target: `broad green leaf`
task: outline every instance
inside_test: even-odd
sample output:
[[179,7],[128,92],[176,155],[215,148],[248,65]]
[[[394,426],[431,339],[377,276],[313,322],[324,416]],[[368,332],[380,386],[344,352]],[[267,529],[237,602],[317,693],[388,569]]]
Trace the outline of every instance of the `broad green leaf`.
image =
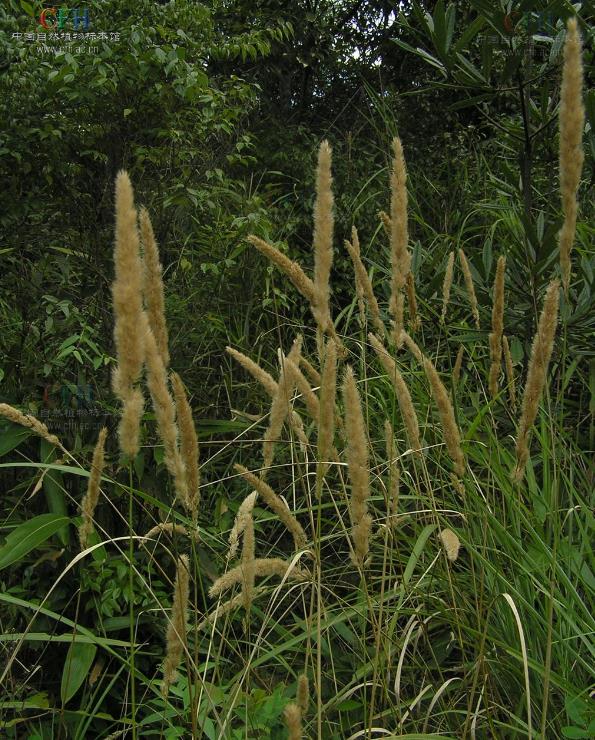
[[[62,475],[59,471],[47,469],[43,477],[43,487],[49,511],[53,514],[67,518],[68,514],[68,510],[64,491],[65,489]],[[41,459],[45,462],[52,462],[55,458],[56,454],[55,447],[46,440],[42,438],[40,441],[41,445]],[[67,546],[70,540],[70,535],[68,527],[64,527],[58,534],[63,545]]]
[[0,431],[0,457],[1,457],[16,447],[32,433],[28,429],[12,424],[3,431]]
[[20,560],[30,552],[44,543],[57,532],[68,525],[70,521],[68,517],[48,513],[37,516],[16,527],[6,538],[6,542],[0,549],[0,570]]
[[68,651],[62,675],[61,688],[61,700],[64,705],[75,695],[87,676],[91,668],[97,649],[96,645],[91,644],[84,642],[80,642],[75,639],[71,644]]

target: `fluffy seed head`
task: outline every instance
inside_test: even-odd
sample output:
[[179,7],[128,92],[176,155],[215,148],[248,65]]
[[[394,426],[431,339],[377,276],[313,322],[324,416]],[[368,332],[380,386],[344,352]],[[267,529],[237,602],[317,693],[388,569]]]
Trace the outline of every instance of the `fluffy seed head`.
[[475,323],[477,329],[480,329],[480,321],[478,304],[474,287],[474,283],[469,264],[463,249],[459,249],[458,251],[466,287],[470,303],[472,313]]
[[159,252],[152,225],[148,212],[145,208],[141,208],[139,214],[141,237],[143,248],[143,291],[148,319],[156,339],[156,343],[165,367],[169,367],[168,333],[165,315],[165,307],[164,290],[162,276],[162,266],[160,261]]
[[189,594],[189,581],[190,577],[189,562],[187,555],[181,555],[178,560],[174,591],[174,596],[170,620],[168,625],[166,639],[167,650],[163,668],[164,672],[164,680],[162,690],[163,695],[167,696],[170,686],[177,677],[177,673],[186,644],[186,628]]
[[451,251],[448,258],[443,283],[443,302],[441,318],[441,322],[444,322],[448,306],[453,277],[454,262],[455,256],[455,252]]
[[449,561],[453,562],[457,560],[460,548],[460,541],[455,532],[448,528],[444,528],[439,534],[439,538],[444,548],[444,550]]
[[93,517],[98,500],[100,491],[99,487],[104,465],[104,450],[107,433],[107,428],[103,427],[100,432],[94,449],[89,480],[87,490],[82,502],[81,507],[82,522],[79,528],[79,539],[82,551],[88,546],[88,539],[93,529]]
[[317,322],[323,331],[327,330],[331,322],[329,282],[333,256],[333,230],[334,226],[331,163],[332,152],[328,141],[323,141],[319,150],[316,178],[316,199],[314,209],[314,228],[313,241],[315,262],[314,267],[314,306]]
[[176,412],[180,435],[180,454],[185,467],[187,496],[185,504],[192,517],[194,523],[196,523],[200,498],[200,489],[199,446],[191,409],[182,380],[177,373],[171,373],[171,380],[174,393]]

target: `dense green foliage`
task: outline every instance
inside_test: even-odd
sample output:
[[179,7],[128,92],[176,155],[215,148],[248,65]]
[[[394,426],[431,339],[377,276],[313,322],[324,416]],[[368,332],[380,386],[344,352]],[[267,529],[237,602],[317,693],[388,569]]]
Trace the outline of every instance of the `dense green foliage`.
[[[595,114],[592,7],[579,7],[586,79],[585,157],[570,293],[561,302],[559,336],[534,437],[532,464],[520,493],[510,482],[517,415],[503,395],[494,401],[486,395],[487,340],[496,258],[507,254],[505,324],[520,389],[546,285],[556,271],[561,214],[557,172],[557,119],[564,22],[574,11],[567,2],[406,2],[399,7],[380,1],[178,0],[98,0],[89,3],[91,32],[119,33],[119,39],[84,41],[94,49],[49,51],[23,35],[40,31],[41,2],[8,0],[0,10],[0,317],[0,400],[35,414],[60,436],[72,458],[18,426],[0,420],[0,476],[3,499],[0,533],[0,673],[6,672],[0,704],[0,732],[12,738],[105,737],[120,731],[131,737],[287,737],[281,716],[305,662],[313,684],[315,657],[322,655],[322,737],[348,738],[370,726],[411,737],[527,737],[529,714],[534,738],[592,737],[595,719],[592,695],[594,581],[592,501],[595,393],[593,209]],[[164,700],[158,690],[177,551],[193,554],[193,624],[214,608],[207,587],[224,571],[228,534],[247,487],[234,473],[234,462],[257,470],[269,403],[261,389],[224,354],[226,344],[239,348],[277,377],[275,351],[303,332],[308,357],[317,354],[307,303],[244,240],[254,232],[310,268],[315,154],[322,137],[333,143],[336,216],[332,309],[362,387],[372,451],[372,507],[378,530],[365,579],[349,563],[345,540],[346,477],[335,470],[326,480],[328,498],[318,510],[301,457],[283,444],[270,481],[321,543],[326,611],[313,631],[310,586],[277,593],[274,581],[246,621],[240,608],[221,621],[215,633],[191,638],[194,662]],[[109,385],[114,353],[111,302],[114,176],[122,168],[129,170],[138,202],[149,208],[163,260],[172,363],[189,390],[202,448],[203,482],[199,543],[167,538],[137,547],[131,569],[127,539],[168,518],[188,523],[172,506],[172,491],[150,408],[143,418],[143,448],[131,465],[117,457],[118,408]],[[419,341],[448,384],[458,348],[465,345],[464,371],[452,395],[471,470],[463,502],[453,485],[426,381],[412,357],[401,359],[431,450],[421,467],[402,459],[401,526],[385,527],[383,420],[392,418],[401,453],[406,444],[391,387],[366,344],[343,240],[357,224],[364,258],[385,317],[391,276],[387,240],[376,214],[389,206],[388,174],[390,139],[399,132],[409,170],[410,244],[423,328]],[[114,541],[77,560],[76,524],[97,432],[104,422],[110,431],[104,500],[98,511],[99,530]],[[448,253],[462,246],[469,255],[483,328],[473,328],[462,278],[456,276],[447,325],[439,325],[442,284]],[[256,536],[263,555],[290,556],[290,542],[266,507],[256,509]],[[452,565],[441,555],[435,533],[446,524],[457,529],[464,554]],[[317,737],[317,712],[313,708],[304,725],[308,737]]]

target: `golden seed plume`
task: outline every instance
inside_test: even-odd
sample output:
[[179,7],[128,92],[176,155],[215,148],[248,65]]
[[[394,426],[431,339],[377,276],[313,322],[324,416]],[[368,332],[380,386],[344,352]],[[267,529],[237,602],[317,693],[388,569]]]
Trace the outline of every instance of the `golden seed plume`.
[[345,429],[347,441],[346,455],[351,488],[350,513],[355,563],[362,566],[369,550],[369,536],[371,528],[372,520],[368,512],[368,500],[370,495],[368,443],[361,401],[352,368],[347,366],[343,387],[343,396],[345,412]]
[[300,365],[306,372],[309,377],[312,384],[320,387],[321,381],[321,375],[306,358],[302,355],[300,358]]
[[329,284],[330,274],[333,258],[333,231],[334,227],[331,165],[332,151],[328,141],[323,141],[319,150],[316,178],[316,198],[314,208],[314,231],[313,235],[314,257],[314,303],[313,307],[317,322],[323,332],[328,331],[332,323],[330,311],[330,293]]
[[475,291],[473,279],[467,258],[462,248],[459,248],[458,252],[461,263],[464,278],[470,304],[472,313],[475,323],[477,329],[480,329],[480,320],[478,304]]
[[[196,626],[196,630],[199,631],[205,629],[214,623],[219,617],[232,611],[243,604],[243,594],[241,593],[224,602],[219,604],[218,604],[214,610],[202,621]],[[253,601],[266,590],[263,588],[256,587],[253,592]]]
[[305,404],[309,414],[318,423],[320,417],[319,400],[305,377],[296,363],[291,360],[288,356],[285,361],[285,366],[293,376],[293,381]]
[[509,396],[512,409],[516,409],[516,393],[515,380],[512,357],[511,354],[508,339],[505,334],[503,337],[503,347],[508,387]]
[[132,457],[137,454],[139,447],[139,429],[142,412],[142,397],[139,390],[134,388],[135,383],[139,380],[144,360],[144,335],[139,329],[142,322],[142,265],[139,249],[139,236],[137,226],[137,217],[132,186],[127,172],[121,170],[116,177],[115,215],[116,227],[114,254],[115,276],[112,286],[112,293],[115,325],[114,332],[118,368],[113,377],[113,390],[124,405],[123,419],[119,429],[120,447],[123,453]]
[[100,491],[99,487],[104,465],[104,451],[107,434],[107,427],[100,430],[93,454],[88,485],[86,493],[81,504],[81,508],[82,522],[78,530],[80,545],[82,550],[86,549],[90,535],[93,530],[93,517],[98,500]]
[[320,468],[320,474],[324,475],[328,466],[328,461],[332,458],[335,427],[335,407],[337,360],[336,344],[330,337],[326,342],[323,372],[321,382],[318,427],[318,457]]
[[371,345],[378,357],[393,386],[402,416],[410,446],[413,451],[421,451],[421,446],[419,431],[419,425],[417,417],[410,393],[394,359],[390,355],[382,343],[374,334],[370,333],[368,337]]
[[309,682],[308,677],[305,673],[301,673],[298,678],[297,684],[296,701],[303,715],[305,715],[309,709],[310,695]]
[[[255,577],[264,577],[273,575],[282,578],[286,577],[292,580],[301,581],[306,580],[309,576],[308,572],[302,569],[295,567],[289,570],[290,562],[280,558],[272,558],[258,559],[254,559],[253,568]],[[214,599],[237,584],[243,583],[244,579],[244,570],[242,564],[228,571],[215,581],[209,590],[209,596]]]
[[407,276],[410,272],[411,258],[408,249],[407,197],[406,181],[407,175],[401,140],[396,137],[393,141],[394,156],[391,177],[390,247],[391,251],[391,294],[389,304],[389,309],[394,321],[393,335],[396,346],[400,347],[402,343],[400,334],[404,327],[403,319],[404,305],[403,291],[405,287]]
[[361,259],[360,247],[357,229],[353,226],[351,242],[345,240],[345,246],[352,260],[354,267],[356,290],[362,322],[364,318],[364,300],[368,307],[374,327],[383,337],[385,333],[385,328],[380,316],[380,312],[379,308],[368,273]]
[[254,491],[244,499],[237,512],[233,527],[230,533],[229,540],[229,550],[227,556],[228,561],[232,559],[236,556],[239,544],[239,537],[244,531],[248,521],[252,516],[252,512],[258,495],[258,491]]
[[246,612],[250,610],[254,595],[256,571],[255,564],[255,536],[253,516],[253,507],[248,508],[243,530],[241,563],[242,583],[243,604]]
[[443,283],[443,301],[441,318],[441,322],[444,323],[448,306],[453,278],[454,263],[455,257],[455,252],[451,251],[448,258]]
[[162,694],[167,697],[170,686],[177,677],[177,673],[186,645],[187,636],[186,628],[189,594],[190,565],[187,555],[181,555],[178,559],[176,576],[174,588],[174,596],[171,615],[167,629],[166,642],[166,656],[163,667],[164,675]]
[[195,540],[199,540],[199,535],[198,530],[195,530],[191,533],[185,526],[170,522],[161,522],[154,526],[143,535],[144,538],[152,538],[163,532],[171,536],[175,534],[181,535]]
[[409,272],[407,276],[406,283],[407,299],[408,301],[410,326],[412,331],[417,331],[421,326],[421,320],[417,311],[417,303],[414,277],[412,272]]
[[194,524],[196,524],[200,499],[200,476],[198,439],[190,405],[180,376],[175,372],[170,374],[173,389],[180,436],[180,454],[185,467],[187,497],[185,502],[188,511],[191,515]]
[[571,261],[570,256],[575,234],[578,205],[576,196],[580,180],[584,157],[582,141],[585,113],[582,98],[583,79],[582,46],[576,16],[568,19],[563,64],[559,114],[559,161],[561,197],[564,220],[559,236],[560,262],[564,291],[568,292],[571,269]]
[[302,723],[302,713],[298,704],[292,702],[287,704],[284,710],[284,718],[286,726],[288,730],[288,740],[302,740],[303,736]]
[[47,441],[51,444],[64,449],[60,441],[56,435],[50,433],[46,425],[33,416],[22,412],[6,403],[0,403],[0,415],[12,422],[28,428]]
[[141,208],[139,214],[140,229],[143,248],[143,293],[149,322],[153,331],[158,349],[165,367],[169,366],[168,332],[165,315],[165,306],[164,289],[162,275],[162,266],[160,261],[159,252],[152,225],[148,212],[145,208]]
[[529,455],[528,439],[538,411],[539,402],[545,386],[547,371],[553,348],[558,316],[559,290],[559,284],[558,280],[553,280],[548,286],[532,347],[523,397],[521,415],[518,427],[516,447],[516,466],[512,477],[517,483],[522,480]]
[[408,334],[404,333],[404,340],[406,345],[423,366],[425,374],[428,379],[441,421],[445,443],[451,457],[456,475],[463,476],[465,469],[465,460],[461,445],[461,438],[459,429],[455,418],[454,411],[449,395],[432,361],[426,356],[422,352],[415,342]]
[[234,467],[244,478],[258,493],[265,502],[277,515],[281,521],[292,535],[294,540],[295,549],[299,550],[305,547],[307,540],[305,532],[295,516],[289,509],[285,503],[277,493],[265,482],[259,478],[240,464],[235,464]]
[[277,383],[269,373],[262,368],[256,363],[244,354],[236,350],[231,347],[227,346],[226,351],[231,356],[261,384],[269,395],[274,398],[278,391]]
[[492,331],[489,336],[490,356],[491,361],[488,387],[492,398],[496,397],[498,390],[498,380],[501,368],[504,307],[504,279],[506,260],[505,256],[500,256],[497,263],[493,292]]
[[250,243],[259,251],[282,270],[300,293],[313,305],[315,301],[315,286],[311,279],[306,276],[299,264],[291,260],[276,248],[258,237],[251,235],[246,240]]
[[461,344],[458,350],[453,371],[453,386],[457,386],[460,379],[461,372],[464,353],[465,349],[463,344]]
[[455,532],[448,528],[442,529],[439,534],[439,538],[445,551],[447,557],[450,562],[456,561],[458,557],[460,548],[460,541]]
[[167,373],[146,315],[143,313],[144,341],[146,353],[147,381],[157,422],[157,429],[164,448],[164,462],[174,481],[176,496],[182,505],[189,509],[188,493],[185,464],[178,450],[178,428],[176,422],[176,407],[168,388]]

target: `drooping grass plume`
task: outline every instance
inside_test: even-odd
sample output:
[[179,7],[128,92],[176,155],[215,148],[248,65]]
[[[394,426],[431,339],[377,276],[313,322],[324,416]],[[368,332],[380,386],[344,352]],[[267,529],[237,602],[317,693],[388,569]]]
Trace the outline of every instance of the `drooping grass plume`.
[[299,550],[305,547],[307,540],[305,532],[295,516],[289,509],[285,503],[277,493],[265,482],[240,464],[235,464],[234,467],[244,478],[258,493],[265,502],[277,515],[281,521],[292,535],[294,540],[295,549]]
[[[282,578],[286,576],[291,580],[302,581],[306,580],[310,576],[306,570],[295,567],[290,569],[290,562],[280,558],[256,558],[253,563],[253,571],[255,577],[264,577],[273,575]],[[234,585],[243,583],[244,579],[244,564],[235,567],[225,573],[213,583],[209,590],[209,597],[216,598],[221,594],[233,587]]]
[[283,714],[288,733],[288,740],[302,740],[303,736],[302,723],[302,711],[297,703],[290,702],[285,706]]
[[368,443],[360,396],[352,368],[347,366],[343,387],[343,396],[345,412],[345,430],[347,441],[346,457],[351,485],[350,514],[352,529],[352,534],[355,563],[362,567],[368,552],[372,519],[368,512],[368,500],[370,495]]
[[404,327],[404,291],[411,264],[411,257],[408,250],[407,193],[406,185],[407,175],[401,140],[396,137],[393,141],[393,149],[394,155],[391,176],[390,248],[391,252],[391,292],[389,304],[389,310],[394,321],[393,338],[396,346],[400,347],[402,343],[400,335]]
[[371,316],[372,322],[376,330],[383,337],[385,333],[385,328],[380,316],[380,312],[377,300],[367,271],[361,259],[359,239],[357,229],[353,226],[351,242],[345,240],[345,246],[352,260],[354,268],[356,289],[360,311],[363,319],[364,313],[364,300],[367,305]]
[[328,141],[323,141],[319,148],[318,163],[316,178],[316,198],[314,208],[314,231],[313,236],[314,258],[314,301],[313,308],[316,319],[323,332],[329,331],[332,322],[330,310],[330,293],[329,284],[330,274],[333,258],[333,235],[334,223],[331,167],[332,151]]
[[198,440],[191,409],[181,378],[177,373],[171,373],[171,379],[174,395],[180,438],[180,454],[185,468],[185,472],[187,496],[185,504],[188,511],[191,515],[193,522],[196,523],[200,498],[200,482],[199,449]]
[[278,390],[277,383],[269,373],[259,366],[259,365],[244,354],[236,350],[231,347],[227,346],[225,351],[231,356],[252,375],[252,377],[260,383],[272,398],[276,395]]
[[455,252],[451,251],[449,255],[444,276],[442,294],[443,292],[443,301],[441,318],[441,322],[444,323],[448,306],[453,278],[454,263],[455,257]]
[[512,357],[507,336],[503,335],[502,342],[503,340],[503,348],[509,395],[512,408],[516,409],[516,391],[515,380]]
[[287,357],[285,361],[285,365],[292,374],[295,385],[302,398],[311,417],[318,422],[320,417],[319,400],[297,364]]
[[315,289],[313,281],[305,274],[299,264],[291,260],[276,248],[254,235],[249,235],[246,240],[271,261],[279,267],[289,279],[300,293],[313,305],[315,300]]
[[164,447],[164,462],[173,479],[177,498],[186,508],[190,509],[186,476],[186,467],[178,449],[178,428],[176,422],[176,408],[168,387],[167,373],[157,346],[156,341],[146,315],[143,313],[144,340],[146,355],[147,381],[157,422],[157,430]]
[[448,528],[442,529],[439,534],[439,538],[443,546],[446,555],[449,561],[452,562],[456,561],[458,557],[460,548],[460,541],[455,532]]
[[148,212],[145,208],[141,208],[139,214],[140,229],[143,248],[143,292],[148,318],[165,368],[169,366],[168,330],[165,315],[165,304],[162,274],[162,266],[160,261],[159,252],[152,225]]
[[465,349],[463,344],[461,344],[458,350],[453,370],[453,386],[457,386],[459,382],[464,354]]
[[414,277],[412,271],[410,271],[407,276],[406,283],[407,301],[408,301],[410,325],[412,331],[417,331],[421,326],[421,320],[417,311],[417,303]]
[[300,365],[306,372],[309,377],[311,383],[316,386],[320,386],[321,382],[321,375],[308,360],[304,355],[300,355]]
[[163,667],[164,675],[164,680],[162,688],[162,695],[167,696],[170,687],[177,677],[177,673],[186,644],[187,639],[186,628],[189,595],[190,565],[187,555],[182,555],[178,558],[174,592],[174,596],[171,614],[167,630],[166,641],[166,656]]
[[303,715],[304,715],[308,712],[310,700],[310,693],[308,676],[304,673],[299,675],[297,684],[296,701]]
[[450,397],[433,363],[421,350],[410,336],[404,332],[404,340],[406,345],[422,365],[429,382],[441,421],[445,443],[453,462],[454,471],[457,476],[463,476],[465,469],[465,459],[461,445],[461,435],[455,418],[454,411]]
[[39,436],[43,438],[51,444],[64,449],[58,437],[50,432],[46,425],[33,416],[22,412],[6,403],[0,403],[0,415],[12,422],[21,426],[29,428]]
[[506,260],[505,256],[500,256],[497,262],[496,274],[494,283],[493,294],[492,325],[492,330],[489,336],[490,356],[491,362],[489,374],[489,392],[494,399],[498,392],[498,379],[501,367],[504,308],[504,279]]
[[[211,613],[196,626],[196,630],[200,631],[205,629],[211,625],[220,617],[232,611],[243,604],[243,594],[239,593],[230,599],[222,603],[219,603]],[[266,589],[257,587],[253,590],[253,601],[263,593]]]
[[388,498],[388,524],[391,529],[394,529],[397,519],[400,488],[400,471],[397,459],[397,452],[393,429],[390,422],[387,418],[385,421],[385,430],[386,453],[388,468],[388,484],[387,488]]
[[[255,538],[253,514],[253,506],[247,508],[245,520],[243,528],[242,547],[241,564],[243,605],[246,612],[249,612],[254,595],[256,571],[255,564]],[[255,501],[256,497],[251,500]]]
[[578,205],[576,194],[579,186],[584,157],[582,141],[585,113],[582,98],[583,78],[582,45],[576,17],[571,17],[568,21],[564,52],[559,114],[559,154],[560,188],[564,220],[559,235],[560,263],[564,290],[568,292],[571,269],[571,260],[570,256],[575,234]]
[[461,263],[465,283],[467,291],[471,309],[475,324],[477,329],[480,329],[480,320],[478,304],[474,286],[473,278],[467,258],[462,248],[459,248],[458,252]]
[[516,466],[512,477],[517,483],[522,480],[529,455],[528,438],[537,414],[540,399],[545,386],[547,371],[553,348],[558,316],[559,292],[559,280],[554,280],[549,284],[546,294],[536,333],[533,342],[523,397],[521,415],[518,427],[516,446]]
[[161,533],[165,533],[171,536],[176,534],[198,540],[199,538],[198,530],[194,529],[191,533],[187,528],[182,525],[171,522],[160,522],[149,530],[142,536],[145,538],[152,538]]
[[229,538],[229,550],[227,556],[228,561],[233,559],[236,556],[239,545],[239,538],[245,530],[248,520],[252,515],[252,511],[259,493],[254,491],[244,499],[238,510]]
[[335,407],[337,360],[336,344],[333,339],[329,337],[325,347],[323,372],[321,382],[318,427],[318,458],[320,469],[320,475],[324,475],[330,459],[333,453],[333,446],[335,427]]
[[99,488],[104,465],[104,453],[105,443],[107,436],[107,428],[105,426],[100,430],[93,454],[89,479],[86,493],[81,504],[81,510],[82,522],[78,531],[80,544],[82,550],[86,549],[89,537],[93,529],[93,519],[99,496],[100,489]]
[[117,367],[113,377],[113,389],[123,405],[119,434],[120,447],[123,453],[131,457],[135,456],[139,449],[139,433],[143,404],[141,392],[135,385],[139,381],[144,359],[144,333],[138,329],[142,323],[142,263],[140,258],[137,219],[132,186],[127,172],[121,170],[116,178],[115,216],[116,226],[114,255],[115,277],[112,286],[112,293],[114,313],[114,336],[116,347]]
[[421,444],[419,432],[419,425],[418,421],[409,390],[401,374],[396,365],[395,361],[390,355],[382,343],[374,334],[370,333],[368,337],[371,345],[378,357],[393,386],[399,407],[402,415],[410,446],[413,451],[417,451],[421,450]]

